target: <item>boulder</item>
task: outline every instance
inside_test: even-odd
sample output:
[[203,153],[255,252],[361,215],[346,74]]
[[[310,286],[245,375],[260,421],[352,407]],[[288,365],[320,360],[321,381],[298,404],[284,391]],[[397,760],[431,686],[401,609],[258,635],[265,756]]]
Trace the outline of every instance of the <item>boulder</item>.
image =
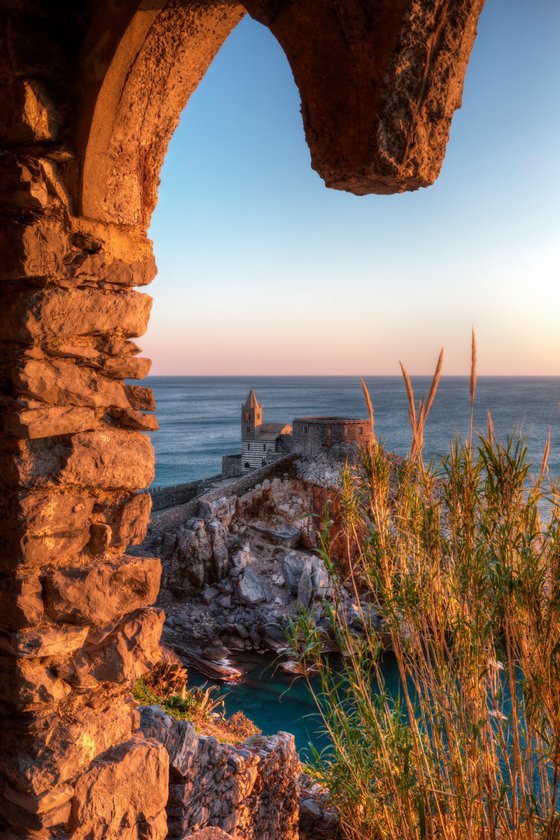
[[298,582],[297,595],[297,604],[306,608],[309,607],[313,597],[313,569],[312,558],[309,557],[305,559],[301,575]]
[[272,590],[269,581],[250,566],[245,568],[241,575],[237,579],[237,596],[242,603],[249,605],[253,605],[272,601]]
[[301,536],[301,530],[295,526],[287,525],[275,528],[252,524],[250,524],[250,528],[254,531],[260,534],[269,542],[275,545],[283,546],[287,548],[292,548],[296,546],[300,540]]
[[282,563],[282,574],[289,592],[293,595],[297,595],[299,581],[302,574],[307,555],[299,553],[290,553],[283,558]]
[[218,582],[228,573],[229,557],[226,539],[228,530],[216,519],[208,523],[199,518],[188,521],[179,531],[167,572],[167,584],[172,591],[179,593],[200,592],[204,585]]

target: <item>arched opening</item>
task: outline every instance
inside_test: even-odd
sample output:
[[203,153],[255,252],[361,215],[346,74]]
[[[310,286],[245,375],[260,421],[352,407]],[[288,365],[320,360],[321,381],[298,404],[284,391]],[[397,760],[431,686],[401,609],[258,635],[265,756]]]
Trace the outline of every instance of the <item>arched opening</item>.
[[[12,214],[2,232],[8,294],[1,337],[7,349],[5,448],[2,452],[6,491],[2,593],[8,605],[1,619],[8,635],[3,662],[7,676],[3,683],[11,721],[4,734],[2,813],[12,836],[83,834],[111,839],[142,831],[157,839],[165,837],[168,755],[156,740],[139,738],[137,713],[126,701],[132,681],[157,657],[162,613],[152,607],[159,584],[159,564],[126,555],[126,547],[142,542],[149,513],[143,489],[153,477],[153,455],[143,432],[154,428],[152,395],[146,387],[129,385],[125,380],[142,379],[148,368],[131,339],[146,331],[150,298],[131,289],[151,282],[156,270],[146,231],[156,199],[159,171],[170,136],[187,99],[228,34],[247,9],[272,29],[287,55],[301,94],[304,125],[314,165],[329,185],[359,193],[400,191],[431,183],[439,171],[453,111],[457,103],[482,1],[464,2],[460,15],[442,14],[430,4],[381,3],[374,9],[319,2],[304,4],[157,1],[150,3],[98,3],[71,10],[67,5],[40,9],[35,21],[24,4],[12,4],[3,115],[9,153],[3,159],[3,207]],[[410,69],[404,58],[418,48],[418,64]]]

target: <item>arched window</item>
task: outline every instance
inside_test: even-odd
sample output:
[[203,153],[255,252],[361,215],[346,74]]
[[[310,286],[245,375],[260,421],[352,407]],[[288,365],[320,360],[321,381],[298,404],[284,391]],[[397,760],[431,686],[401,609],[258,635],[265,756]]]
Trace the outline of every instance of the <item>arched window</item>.
[[250,446],[251,446],[249,442],[247,445],[248,452],[249,450],[250,452]]
[[250,464],[247,460],[244,465],[245,470],[246,469],[250,469]]

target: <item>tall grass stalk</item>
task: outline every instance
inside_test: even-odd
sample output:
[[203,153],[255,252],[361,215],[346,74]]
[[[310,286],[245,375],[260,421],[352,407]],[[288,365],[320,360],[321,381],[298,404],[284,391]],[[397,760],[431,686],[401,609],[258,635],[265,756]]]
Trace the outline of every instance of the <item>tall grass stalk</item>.
[[471,334],[471,362],[470,385],[470,411],[469,434],[469,444],[472,445],[474,426],[474,410],[476,393],[477,375],[477,354],[476,335],[473,327]]
[[[337,534],[336,563],[328,524],[323,528],[320,552],[334,580],[334,599],[324,605],[329,617],[328,645],[335,643],[340,656],[333,661],[324,655],[325,631],[304,613],[292,628],[292,642],[305,669],[312,665],[319,671],[321,690],[310,684],[332,745],[316,756],[315,773],[328,788],[340,814],[345,835],[352,840],[487,840],[557,840],[560,836],[559,787],[560,751],[560,545],[559,488],[546,472],[547,448],[540,473],[531,479],[524,441],[516,434],[500,444],[491,430],[475,444],[454,442],[439,468],[419,466],[418,449],[421,445],[420,414],[429,410],[429,401],[417,413],[411,397],[408,406],[417,442],[407,459],[398,462],[377,445],[365,450],[360,465],[345,469],[340,496],[342,531]],[[400,675],[400,691],[391,694],[384,678],[382,664],[386,649],[392,650]],[[342,583],[354,593],[354,608],[349,611],[341,594]],[[341,532],[345,555],[339,563]]]

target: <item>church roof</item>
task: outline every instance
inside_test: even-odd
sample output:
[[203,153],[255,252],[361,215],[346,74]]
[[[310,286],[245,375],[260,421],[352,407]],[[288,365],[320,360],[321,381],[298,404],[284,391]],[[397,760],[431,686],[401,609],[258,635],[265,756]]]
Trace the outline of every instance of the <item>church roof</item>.
[[263,423],[256,431],[256,435],[257,439],[273,440],[280,434],[290,434],[292,430],[291,424],[269,422],[267,423]]
[[255,408],[259,407],[259,405],[255,392],[253,388],[251,388],[248,396],[243,407],[248,408]]

